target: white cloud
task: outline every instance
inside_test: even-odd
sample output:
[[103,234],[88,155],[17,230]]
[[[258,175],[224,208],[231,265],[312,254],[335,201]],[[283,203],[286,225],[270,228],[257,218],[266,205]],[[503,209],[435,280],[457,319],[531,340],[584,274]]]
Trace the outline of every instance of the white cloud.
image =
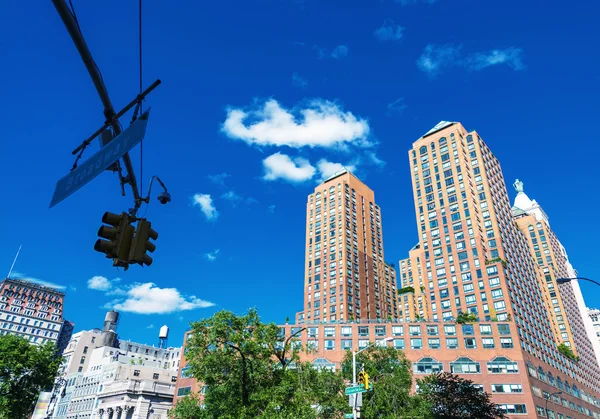
[[213,303],[199,299],[194,296],[185,297],[175,288],[159,288],[153,283],[150,282],[146,283],[139,283],[127,288],[126,299],[118,299],[106,305],[107,307],[118,311],[135,313],[140,314],[166,314],[170,313],[214,306]]
[[226,173],[219,173],[221,174],[208,175],[209,180],[214,183],[220,185],[224,186],[225,182],[225,179],[231,176],[230,174]]
[[345,45],[339,45],[334,48],[334,49],[331,54],[331,57],[335,59],[340,59],[345,58],[348,54],[349,50],[347,46]]
[[340,163],[329,162],[325,159],[318,160],[317,166],[320,173],[320,177],[319,182],[321,182],[343,169],[353,172],[357,168],[353,165],[347,165],[345,166]]
[[214,251],[210,252],[209,252],[204,255],[207,260],[212,262],[216,260],[220,252],[220,249],[215,249]]
[[308,85],[308,81],[297,73],[298,72],[294,72],[292,75],[292,81],[293,85],[302,89],[306,89]]
[[208,194],[196,194],[192,197],[193,205],[199,206],[201,210],[208,220],[216,220],[219,214],[214,205],[211,196]]
[[305,181],[310,179],[314,176],[316,169],[312,166],[308,160],[298,157],[292,160],[288,155],[280,153],[275,153],[263,160],[263,165],[265,173],[263,179],[269,181],[273,181],[279,179],[285,180],[296,183]]
[[[342,147],[348,144],[353,144],[360,147],[367,147],[371,145],[367,140],[369,132],[369,126],[367,121],[357,117],[350,112],[345,112],[335,103],[320,99],[314,100],[304,109],[285,110],[275,99],[269,99],[263,105],[249,111],[232,108],[228,110],[227,117],[222,126],[222,130],[229,138],[242,140],[249,144],[255,144],[261,146],[287,146],[296,148],[307,147]],[[251,120],[246,123],[247,118]]]
[[267,209],[268,213],[273,214],[274,214],[276,207],[276,205],[272,204],[273,205],[269,205]]
[[417,65],[420,70],[428,74],[432,79],[445,69],[459,64],[460,46],[451,45],[451,44],[437,46],[435,45],[427,45],[423,53],[417,61]]
[[486,52],[479,52],[470,54],[465,58],[461,57],[461,46],[447,44],[442,46],[428,45],[421,56],[417,61],[418,68],[433,78],[447,68],[456,67],[461,67],[469,71],[478,71],[491,66],[503,64],[507,65],[517,71],[526,69],[522,57],[523,53],[522,49],[513,47],[504,49],[496,49]]
[[236,193],[232,190],[221,195],[221,198],[234,202],[240,201],[242,199],[241,196]]
[[376,166],[380,167],[380,168],[386,165],[386,162],[381,159],[373,152],[366,152],[366,157],[369,163],[373,164]]
[[403,97],[402,97],[395,100],[387,105],[388,113],[401,113],[408,107],[405,103]]
[[102,291],[107,291],[112,288],[112,284],[110,280],[107,278],[103,276],[95,276],[93,277],[87,281],[87,287],[90,289]]
[[18,279],[34,283],[39,285],[44,286],[58,290],[65,290],[67,286],[56,284],[52,282],[37,278],[29,276],[27,274],[12,270],[9,277],[11,279]]
[[512,47],[500,50],[496,49],[485,53],[477,53],[470,55],[467,59],[465,64],[468,70],[478,71],[493,65],[505,64],[517,71],[524,70],[526,66],[523,64],[522,57],[523,51],[519,48]]
[[155,327],[153,326],[155,325],[151,324],[147,326],[146,329],[152,329]]
[[396,24],[390,20],[386,20],[383,25],[375,30],[374,34],[376,38],[380,41],[398,41],[402,39],[404,30],[402,26]]

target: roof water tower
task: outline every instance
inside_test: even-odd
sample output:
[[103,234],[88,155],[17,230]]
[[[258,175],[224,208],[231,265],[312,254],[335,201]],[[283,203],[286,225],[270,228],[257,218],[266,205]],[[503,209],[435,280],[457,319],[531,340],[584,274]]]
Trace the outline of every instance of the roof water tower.
[[169,329],[167,325],[164,325],[160,328],[159,333],[159,348],[166,348],[167,346],[168,337]]

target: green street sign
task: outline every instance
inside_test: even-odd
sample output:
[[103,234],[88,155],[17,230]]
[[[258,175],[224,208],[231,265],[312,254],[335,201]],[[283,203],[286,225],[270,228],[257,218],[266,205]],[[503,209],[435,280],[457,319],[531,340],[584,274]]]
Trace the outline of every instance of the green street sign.
[[357,387],[347,387],[345,390],[345,394],[348,395],[359,393],[363,393],[367,391],[363,387],[359,386],[355,386]]
[[345,413],[345,418],[352,419],[354,417],[353,413],[347,413],[346,415]]

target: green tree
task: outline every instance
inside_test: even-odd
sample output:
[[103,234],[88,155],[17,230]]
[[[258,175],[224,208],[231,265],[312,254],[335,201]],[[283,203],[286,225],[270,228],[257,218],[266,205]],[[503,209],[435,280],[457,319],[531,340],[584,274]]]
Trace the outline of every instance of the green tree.
[[[194,418],[223,418],[240,419],[260,417],[270,419],[309,419],[318,418],[327,419],[340,417],[348,404],[343,394],[343,380],[340,373],[317,370],[309,364],[299,362],[299,348],[297,339],[302,328],[293,336],[282,339],[277,325],[262,323],[255,309],[251,309],[244,315],[238,316],[228,311],[220,311],[210,318],[193,323],[186,347],[186,355],[192,376],[208,387],[203,400],[205,407],[200,412],[194,411]],[[187,419],[182,410],[190,411],[189,406],[182,406],[180,415],[179,403],[173,411],[175,419]]]
[[196,394],[191,394],[178,401],[174,409],[169,412],[169,417],[173,419],[196,419],[204,417],[199,396]]
[[433,374],[417,381],[419,388],[419,393],[429,404],[434,419],[458,419],[463,418],[496,419],[507,418],[502,410],[492,402],[488,393],[474,386],[472,381],[444,371],[443,373]]
[[26,339],[12,335],[0,336],[0,419],[25,419],[31,416],[35,403],[40,391],[51,388],[56,374],[61,362],[61,356],[56,353],[55,345],[50,343],[39,346],[32,345]]
[[[401,417],[424,418],[430,417],[428,407],[420,395],[411,395],[412,383],[411,364],[405,357],[403,352],[392,347],[383,347],[373,346],[356,355],[357,371],[363,369],[369,376],[370,383],[373,387],[372,391],[363,393],[363,406],[361,410],[361,417],[385,419],[395,419]],[[342,369],[345,379],[352,381],[352,354],[349,350],[345,355],[342,365]]]

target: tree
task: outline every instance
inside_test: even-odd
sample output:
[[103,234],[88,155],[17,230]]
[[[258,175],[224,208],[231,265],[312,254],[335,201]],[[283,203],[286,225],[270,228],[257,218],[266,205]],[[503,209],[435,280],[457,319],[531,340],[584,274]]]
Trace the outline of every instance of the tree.
[[423,379],[417,381],[419,389],[419,393],[430,406],[430,409],[434,419],[458,419],[463,418],[496,419],[507,418],[502,410],[492,402],[488,393],[474,386],[472,381],[447,372],[433,374]]
[[[299,329],[295,334],[284,339],[279,335],[279,327],[273,323],[269,324],[262,323],[255,309],[251,309],[244,315],[238,316],[228,311],[220,311],[210,318],[193,323],[186,347],[186,355],[192,376],[208,387],[203,399],[204,407],[194,418],[220,418],[243,419],[247,418],[310,419],[318,418],[326,419],[340,417],[347,403],[343,393],[343,380],[340,373],[316,370],[311,364],[299,363],[299,346],[296,340],[303,329]],[[185,406],[180,409],[176,406],[174,413],[176,419],[187,419],[183,412]]]
[[200,400],[197,394],[191,394],[181,399],[176,405],[175,409],[169,412],[169,417],[173,419],[197,419],[202,417],[203,413]]
[[12,335],[0,336],[0,419],[24,419],[30,417],[34,408],[36,400],[40,392],[52,387],[55,376],[61,363],[62,358],[56,351],[55,344],[49,343],[39,346],[31,345],[27,339]]
[[[369,418],[394,419],[401,417],[429,417],[428,407],[420,395],[411,395],[412,381],[411,364],[405,357],[403,352],[392,347],[381,347],[373,346],[357,355],[357,369],[363,369],[370,376],[369,380],[374,389],[363,394],[363,406],[361,410],[361,417]],[[349,350],[345,355],[342,365],[343,377],[352,381],[352,354]]]

